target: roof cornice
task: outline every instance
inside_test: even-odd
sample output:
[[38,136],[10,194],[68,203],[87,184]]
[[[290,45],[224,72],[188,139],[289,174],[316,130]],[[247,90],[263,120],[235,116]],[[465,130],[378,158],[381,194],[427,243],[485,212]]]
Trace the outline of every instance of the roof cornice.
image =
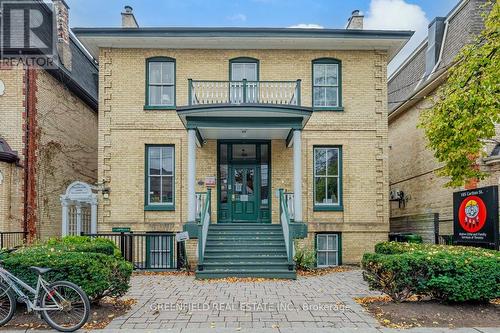
[[175,27],[173,28],[74,28],[73,32],[94,58],[98,58],[99,48],[113,48],[190,49],[285,49],[308,50],[387,50],[389,61],[406,44],[414,33],[410,31],[365,30],[343,29],[310,29],[288,28],[220,28]]

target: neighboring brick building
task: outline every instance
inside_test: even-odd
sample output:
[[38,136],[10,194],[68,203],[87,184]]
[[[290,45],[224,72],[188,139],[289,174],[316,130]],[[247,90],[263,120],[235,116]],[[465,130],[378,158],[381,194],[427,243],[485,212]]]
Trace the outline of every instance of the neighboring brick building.
[[[98,226],[100,232],[110,231],[114,227],[129,227],[135,232],[188,230],[191,237],[209,238],[196,253],[196,240],[189,243],[189,260],[200,260],[198,276],[206,277],[227,275],[293,277],[286,264],[291,252],[287,239],[307,237],[309,244],[318,246],[318,266],[358,262],[364,252],[373,250],[374,243],[388,239],[388,196],[386,68],[388,62],[411,37],[412,32],[362,30],[362,17],[355,11],[347,29],[199,28],[138,28],[130,8],[126,7],[123,20],[125,28],[77,28],[73,31],[100,64],[99,121],[99,180],[105,182],[105,190],[100,199]],[[195,191],[206,191],[206,186],[213,186],[211,205],[211,226],[207,230],[194,224],[198,220],[204,223],[203,197]],[[164,254],[168,250],[160,242],[147,248]],[[295,193],[280,196],[279,188]],[[293,215],[280,214],[280,207]]]
[[68,26],[68,11],[64,0],[55,0],[54,4],[58,18],[58,65],[56,69],[44,69],[20,65],[14,66],[3,63],[0,67],[0,78],[2,90],[0,97],[0,231],[28,231],[31,237],[45,238],[61,235],[61,209],[60,196],[69,184],[76,180],[95,183],[97,179],[97,94],[98,72],[97,66],[70,33]]
[[[461,0],[446,17],[437,17],[430,23],[428,36],[422,43],[390,77],[388,83],[389,125],[389,169],[391,193],[395,199],[400,198],[391,203],[391,230],[400,231],[405,228],[409,231],[420,231],[428,241],[433,241],[433,221],[435,213],[439,214],[441,234],[452,234],[453,200],[452,193],[458,189],[443,187],[448,180],[435,174],[441,166],[435,159],[431,150],[427,149],[423,130],[417,127],[422,110],[430,108],[437,89],[445,82],[448,71],[459,51],[479,34],[483,27],[483,19],[481,14],[484,10],[485,0]],[[481,167],[486,171],[492,175],[478,186],[498,184],[500,165],[499,143],[500,135],[495,140],[485,145],[485,151],[489,157],[481,161]]]

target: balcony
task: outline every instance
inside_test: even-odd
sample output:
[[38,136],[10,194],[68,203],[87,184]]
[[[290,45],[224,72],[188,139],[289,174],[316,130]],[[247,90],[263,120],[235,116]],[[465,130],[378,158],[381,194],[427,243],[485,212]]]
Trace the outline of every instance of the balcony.
[[301,106],[300,94],[301,80],[291,81],[215,81],[195,80],[189,79],[189,106],[221,104],[228,105],[251,104],[264,105]]

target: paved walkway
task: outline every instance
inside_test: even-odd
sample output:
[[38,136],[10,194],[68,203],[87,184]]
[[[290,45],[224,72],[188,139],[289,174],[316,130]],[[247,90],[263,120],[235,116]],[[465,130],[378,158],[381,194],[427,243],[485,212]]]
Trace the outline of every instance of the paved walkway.
[[107,328],[112,329],[210,328],[274,328],[376,328],[379,324],[352,298],[363,296],[381,294],[369,291],[358,270],[345,272],[313,277],[300,277],[295,281],[280,280],[261,282],[240,282],[236,283],[199,281],[190,276],[133,276],[132,287],[127,296],[137,299],[138,303],[125,316],[114,319]]

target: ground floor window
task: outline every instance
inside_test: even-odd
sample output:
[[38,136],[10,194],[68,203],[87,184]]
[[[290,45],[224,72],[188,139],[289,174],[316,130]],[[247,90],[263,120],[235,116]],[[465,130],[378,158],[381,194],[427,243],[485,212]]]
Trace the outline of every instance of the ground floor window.
[[336,266],[340,264],[340,234],[317,234],[316,237],[317,261],[317,266],[320,267]]
[[146,150],[146,208],[156,209],[167,208],[172,208],[174,201],[174,147],[170,145],[147,145]]
[[341,196],[342,177],[341,176],[341,147],[337,146],[324,147],[320,146],[318,147],[314,147],[314,209],[336,210],[341,209],[342,205]]

